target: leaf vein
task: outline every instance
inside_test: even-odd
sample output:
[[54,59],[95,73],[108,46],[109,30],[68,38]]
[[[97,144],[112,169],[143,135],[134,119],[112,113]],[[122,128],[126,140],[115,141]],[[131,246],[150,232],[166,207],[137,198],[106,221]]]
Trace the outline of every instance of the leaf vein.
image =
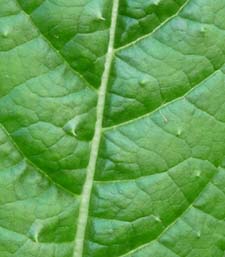
[[135,253],[137,251],[142,249],[147,246],[153,242],[157,241],[161,243],[159,240],[160,240],[160,237],[166,233],[171,227],[177,223],[179,219],[180,219],[192,208],[194,204],[198,199],[202,193],[206,190],[208,186],[217,174],[219,172],[215,172],[214,174],[205,185],[202,189],[187,207],[177,218],[162,231],[155,239],[134,249],[130,251],[129,252],[119,256],[120,257],[127,257],[131,255],[129,254]]
[[104,127],[104,131],[110,131],[110,130],[118,128],[132,123],[145,118],[149,116],[163,108],[164,108],[169,105],[182,99],[183,99],[193,91],[207,81],[214,76],[215,76],[216,73],[220,71],[221,73],[221,67],[223,67],[224,63],[219,69],[215,70],[205,78],[202,80],[183,95],[161,105],[157,108],[136,118],[111,126],[107,127]]
[[153,34],[166,24],[174,18],[178,16],[185,7],[189,4],[191,0],[187,0],[178,10],[176,13],[168,18],[160,24],[152,31],[149,33],[145,35],[140,37],[134,41],[131,42],[123,46],[116,49],[116,52],[129,47],[136,44],[137,43],[142,40],[152,35]]
[[83,81],[88,87],[94,91],[96,91],[96,88],[87,81],[79,72],[74,69],[71,65],[64,57],[60,52],[60,51],[53,46],[53,45],[46,37],[41,31],[37,25],[35,24],[33,20],[28,13],[24,11],[24,10],[20,4],[18,0],[16,0],[17,3],[22,13],[23,13],[28,17],[32,24],[37,30],[38,32],[41,36],[44,41],[47,42],[47,43],[51,49],[55,49],[54,50],[58,55],[71,71]]

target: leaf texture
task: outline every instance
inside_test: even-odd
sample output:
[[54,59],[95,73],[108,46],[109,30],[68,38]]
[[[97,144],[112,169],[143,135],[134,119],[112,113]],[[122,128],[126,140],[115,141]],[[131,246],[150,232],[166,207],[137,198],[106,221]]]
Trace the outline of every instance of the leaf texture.
[[225,39],[225,0],[50,0],[0,0],[0,257],[198,257],[224,257],[225,249]]

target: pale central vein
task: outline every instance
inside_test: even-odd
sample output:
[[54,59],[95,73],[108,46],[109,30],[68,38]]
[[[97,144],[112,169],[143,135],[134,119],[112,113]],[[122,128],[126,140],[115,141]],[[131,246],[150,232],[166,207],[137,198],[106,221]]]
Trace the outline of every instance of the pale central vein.
[[111,22],[108,47],[104,69],[98,94],[97,113],[95,128],[95,132],[93,138],[90,154],[89,165],[88,163],[86,179],[84,184],[82,193],[80,206],[77,226],[77,230],[75,240],[74,248],[73,257],[83,257],[83,252],[84,242],[89,210],[89,206],[92,188],[94,177],[96,164],[99,148],[101,138],[103,117],[107,87],[113,57],[114,51],[114,47],[115,35],[117,19],[118,14],[119,0],[114,0],[112,10]]

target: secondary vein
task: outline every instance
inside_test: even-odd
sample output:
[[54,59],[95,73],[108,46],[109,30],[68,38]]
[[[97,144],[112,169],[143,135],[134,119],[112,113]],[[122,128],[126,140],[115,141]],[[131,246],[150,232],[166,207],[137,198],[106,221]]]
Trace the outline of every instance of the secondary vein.
[[101,83],[98,94],[98,98],[96,118],[95,131],[93,138],[91,147],[89,163],[87,168],[87,172],[86,179],[84,184],[82,193],[80,206],[77,227],[77,229],[74,246],[73,257],[83,257],[83,252],[84,242],[89,210],[89,206],[94,177],[96,164],[99,148],[101,137],[103,117],[104,112],[105,100],[110,71],[114,52],[114,45],[116,28],[117,18],[118,14],[119,0],[114,0],[113,2],[112,11],[110,31],[108,48],[105,61],[104,70],[102,76]]

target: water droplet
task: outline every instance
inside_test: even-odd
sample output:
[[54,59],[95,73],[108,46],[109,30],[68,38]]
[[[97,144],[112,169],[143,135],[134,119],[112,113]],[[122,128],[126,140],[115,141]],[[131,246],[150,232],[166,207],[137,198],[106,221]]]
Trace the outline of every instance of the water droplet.
[[147,85],[148,81],[145,79],[144,79],[139,82],[139,83],[141,87],[143,87]]
[[196,177],[200,177],[201,173],[201,170],[195,170],[195,175]]
[[162,117],[164,121],[164,123],[168,123],[168,120],[166,116],[160,111],[159,112]]
[[95,118],[95,115],[91,115],[91,113],[82,113],[84,114],[79,114],[72,119],[67,122],[63,128],[65,132],[75,137],[80,140],[89,140],[93,135],[93,126]]
[[182,132],[181,128],[178,128],[176,135],[179,137],[180,135],[181,137]]
[[207,27],[206,26],[202,26],[200,29],[200,32],[203,34],[205,34],[207,30]]
[[156,0],[152,3],[157,6],[158,5],[159,5],[161,0]]
[[96,14],[96,20],[105,21],[105,19],[102,14],[103,13],[99,12]]
[[159,216],[153,216],[154,218],[157,222],[161,222],[161,220]]
[[81,116],[83,115],[79,115],[77,116],[69,121],[69,123],[68,121],[64,127],[63,126],[64,131],[71,135],[74,135],[72,136],[77,137],[77,128],[80,122],[82,117]]
[[40,220],[36,220],[32,225],[29,231],[29,235],[31,239],[35,242],[39,242],[39,235],[43,227],[43,225]]
[[5,27],[4,29],[3,27],[2,33],[1,33],[3,37],[7,38],[10,32],[10,28],[9,27]]

